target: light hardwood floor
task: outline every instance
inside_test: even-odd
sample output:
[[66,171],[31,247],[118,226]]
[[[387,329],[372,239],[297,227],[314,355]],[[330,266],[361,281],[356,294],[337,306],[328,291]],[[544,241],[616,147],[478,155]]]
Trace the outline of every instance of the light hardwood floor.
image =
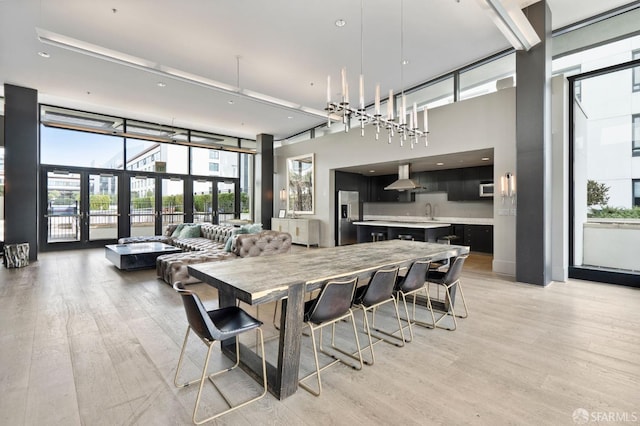
[[[293,396],[280,402],[269,394],[260,401],[222,418],[218,423],[234,425],[457,424],[499,425],[503,424],[572,425],[574,410],[584,408],[594,417],[614,413],[620,419],[640,421],[640,290],[574,280],[542,288],[515,282],[487,271],[490,257],[473,255],[465,266],[463,282],[471,316],[458,322],[458,331],[432,330],[415,327],[415,340],[401,349],[384,343],[376,344],[376,364],[357,372],[339,364],[323,372],[324,394],[317,398],[301,389]],[[40,254],[40,260],[22,269],[0,269],[0,425],[189,425],[196,389],[175,389],[172,382],[187,321],[179,298],[167,284],[157,279],[153,270],[119,272],[104,257],[103,249]],[[232,396],[244,397],[257,386],[240,373],[225,382]],[[196,366],[204,354],[204,346],[194,339],[190,347],[186,374],[196,375]],[[202,283],[190,286],[201,294],[210,308],[216,305],[216,291]],[[309,338],[303,340],[302,370],[313,368]],[[275,335],[271,321],[272,305],[259,310],[268,335]],[[213,392],[205,395],[205,404],[219,406]],[[276,340],[268,341],[268,358],[273,356]],[[385,312],[379,313],[379,325],[385,325]],[[216,353],[215,362],[227,362]]]

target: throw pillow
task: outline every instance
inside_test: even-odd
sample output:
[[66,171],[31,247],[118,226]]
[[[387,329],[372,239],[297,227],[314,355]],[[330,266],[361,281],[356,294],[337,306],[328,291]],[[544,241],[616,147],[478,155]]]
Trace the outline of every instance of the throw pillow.
[[184,222],[180,224],[179,223],[171,235],[172,238],[177,238],[179,237],[182,230],[185,226]]
[[246,233],[252,234],[259,233],[262,231],[262,226],[261,222],[256,224],[249,224],[243,225],[239,228],[247,231]]
[[192,225],[190,226],[186,226],[181,230],[180,234],[180,238],[196,238],[201,236],[201,229],[200,225]]
[[232,231],[232,235],[228,238],[225,244],[224,251],[227,252],[231,252],[232,248],[235,244],[236,237],[240,234],[247,234],[249,233],[247,229],[243,229],[241,226],[240,228],[236,228]]

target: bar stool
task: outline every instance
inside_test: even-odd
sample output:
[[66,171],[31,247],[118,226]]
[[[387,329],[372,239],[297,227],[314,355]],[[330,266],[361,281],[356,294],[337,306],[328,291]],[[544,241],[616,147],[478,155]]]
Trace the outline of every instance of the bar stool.
[[455,242],[459,237],[456,235],[448,235],[440,237],[439,237],[436,242],[442,244],[451,244]]
[[386,238],[385,233],[381,232],[372,232],[371,234],[372,240],[373,242],[380,241],[384,241]]
[[414,239],[414,237],[412,235],[400,234],[398,235],[398,239],[403,240],[409,240],[413,241]]
[[[449,245],[456,241],[459,237],[456,235],[448,235],[440,237],[436,240],[436,243]],[[429,268],[431,270],[438,270],[443,267],[449,266],[449,259],[444,259],[444,260],[432,262]]]

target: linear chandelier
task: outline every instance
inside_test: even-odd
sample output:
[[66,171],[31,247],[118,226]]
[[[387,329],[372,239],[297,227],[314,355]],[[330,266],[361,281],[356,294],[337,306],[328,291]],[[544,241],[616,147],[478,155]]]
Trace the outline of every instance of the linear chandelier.
[[419,138],[424,138],[425,146],[428,146],[428,113],[426,105],[423,111],[423,127],[419,129],[417,104],[413,102],[413,109],[408,112],[409,122],[407,123],[406,95],[402,94],[397,121],[394,117],[393,98],[394,100],[393,90],[389,90],[389,97],[387,103],[387,115],[383,116],[380,109],[380,84],[376,85],[375,93],[374,114],[368,113],[364,106],[364,76],[360,74],[360,100],[358,109],[349,103],[349,91],[345,67],[341,71],[342,79],[342,93],[340,102],[331,100],[331,86],[330,75],[327,79],[327,97],[328,127],[331,127],[332,115],[336,114],[342,117],[342,121],[345,127],[345,133],[351,129],[351,120],[355,119],[360,122],[361,136],[364,136],[364,125],[369,124],[376,126],[376,140],[379,140],[380,129],[387,129],[388,141],[389,145],[396,134],[400,137],[400,145],[403,146],[405,141],[410,140],[412,149],[419,142]]
[[[327,77],[327,126],[330,127],[332,120],[336,115],[342,118],[345,133],[351,129],[351,119],[358,120],[360,124],[361,136],[364,136],[364,126],[370,124],[376,127],[375,137],[378,141],[381,128],[387,130],[388,141],[390,145],[396,133],[399,137],[401,146],[409,139],[412,150],[418,143],[420,138],[424,138],[425,147],[428,146],[428,113],[426,105],[423,110],[423,127],[419,128],[418,119],[417,103],[413,103],[412,111],[407,111],[404,89],[403,69],[401,67],[401,84],[402,91],[396,120],[394,116],[394,99],[393,90],[389,90],[389,96],[387,102],[387,115],[382,116],[380,106],[380,85],[376,84],[375,91],[374,111],[372,115],[365,110],[364,95],[363,52],[363,0],[361,0],[361,67],[359,79],[359,102],[357,107],[350,104],[349,99],[349,89],[346,68],[341,69],[341,95],[339,100],[332,100],[331,87],[331,76]],[[404,66],[404,24],[404,9],[402,0],[401,5],[401,66]],[[410,118],[407,123],[407,114]]]

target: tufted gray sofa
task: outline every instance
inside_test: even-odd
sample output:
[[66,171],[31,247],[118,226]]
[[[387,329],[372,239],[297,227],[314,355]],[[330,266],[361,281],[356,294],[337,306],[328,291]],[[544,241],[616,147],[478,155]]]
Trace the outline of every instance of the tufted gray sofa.
[[[186,284],[198,282],[196,278],[189,276],[187,265],[199,263],[237,259],[248,257],[289,253],[291,245],[291,234],[274,231],[264,231],[254,234],[243,234],[237,235],[235,243],[231,248],[230,253],[224,250],[227,240],[234,235],[234,227],[209,224],[201,224],[201,237],[189,238],[171,238],[170,236],[177,225],[169,225],[165,231],[166,244],[171,244],[183,249],[184,252],[159,256],[156,261],[156,269],[157,275],[169,284],[180,281]],[[135,241],[128,240],[121,242],[143,242],[144,237],[136,237]]]
[[232,236],[235,229],[233,226],[217,225],[208,223],[198,224],[200,227],[200,237],[189,238],[171,237],[178,225],[179,224],[171,224],[166,226],[163,235],[153,236],[125,237],[118,240],[118,244],[123,244],[149,242],[160,242],[172,245],[187,251],[193,251],[215,249],[224,249],[227,239]]

